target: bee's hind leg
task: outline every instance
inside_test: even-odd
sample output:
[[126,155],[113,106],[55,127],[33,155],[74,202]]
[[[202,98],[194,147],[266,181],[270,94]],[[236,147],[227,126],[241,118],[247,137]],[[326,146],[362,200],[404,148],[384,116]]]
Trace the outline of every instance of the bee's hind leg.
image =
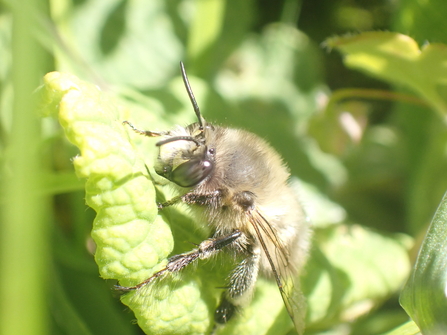
[[226,290],[222,295],[222,298],[220,304],[215,312],[215,322],[219,324],[224,324],[230,320],[239,307],[246,305],[251,301],[259,271],[260,255],[260,250],[255,250],[247,257],[243,261],[239,263],[229,276],[229,283]]

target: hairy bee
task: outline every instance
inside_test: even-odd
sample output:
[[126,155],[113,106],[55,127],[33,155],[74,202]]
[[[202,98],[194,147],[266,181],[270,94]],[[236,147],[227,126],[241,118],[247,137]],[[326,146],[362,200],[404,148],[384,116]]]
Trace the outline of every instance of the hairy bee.
[[206,222],[213,232],[212,236],[198,245],[195,250],[170,257],[166,267],[138,285],[131,287],[117,287],[126,291],[140,288],[167,273],[178,271],[199,259],[206,259],[226,248],[231,248],[243,256],[243,260],[235,267],[229,276],[227,285],[215,314],[215,324],[224,324],[232,318],[236,309],[249,303],[252,296],[259,273],[272,277],[276,282],[288,312],[292,319],[298,332],[302,334],[304,327],[305,304],[299,286],[298,272],[306,260],[310,242],[311,229],[301,206],[294,193],[287,184],[289,173],[278,153],[262,139],[251,133],[241,130],[215,126],[207,122],[203,119],[187,78],[183,63],[180,63],[183,80],[198,119],[198,121],[185,128],[178,126],[172,130],[164,132],[142,131],[125,121],[135,132],[146,136],[163,138],[157,143],[159,153],[155,167],[156,173],[178,185],[183,192],[177,197],[160,205],[160,209],[178,202],[183,202],[197,209],[198,217]]

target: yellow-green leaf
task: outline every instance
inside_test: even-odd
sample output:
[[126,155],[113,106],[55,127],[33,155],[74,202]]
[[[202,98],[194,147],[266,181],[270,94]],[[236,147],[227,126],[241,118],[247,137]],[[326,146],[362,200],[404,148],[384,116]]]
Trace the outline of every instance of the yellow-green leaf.
[[331,48],[335,48],[343,54],[346,66],[363,71],[373,76],[393,84],[401,85],[411,89],[417,93],[443,117],[447,116],[447,101],[445,96],[447,81],[447,46],[439,43],[428,44],[420,48],[416,42],[410,37],[402,34],[390,32],[368,32],[356,35],[330,38],[326,40],[326,45]]

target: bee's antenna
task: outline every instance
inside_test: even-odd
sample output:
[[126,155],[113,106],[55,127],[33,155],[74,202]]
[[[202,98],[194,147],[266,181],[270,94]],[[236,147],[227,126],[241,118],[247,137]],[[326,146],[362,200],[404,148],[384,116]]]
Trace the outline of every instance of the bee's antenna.
[[200,129],[203,130],[203,124],[201,115],[200,110],[195,98],[188,79],[184,66],[183,62],[180,62],[180,66],[183,80],[185,87],[187,91],[194,110],[198,119],[199,125],[200,125]]

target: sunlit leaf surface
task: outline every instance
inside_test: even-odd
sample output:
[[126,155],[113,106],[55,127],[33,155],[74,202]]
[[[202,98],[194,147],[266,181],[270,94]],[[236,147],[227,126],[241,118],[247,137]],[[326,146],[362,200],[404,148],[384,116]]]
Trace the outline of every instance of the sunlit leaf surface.
[[423,98],[438,112],[444,117],[447,115],[447,100],[444,93],[447,83],[447,46],[443,44],[428,44],[421,48],[411,37],[402,34],[389,32],[368,32],[357,35],[331,38],[326,40],[327,47],[338,49],[344,56],[344,62],[349,67],[366,72],[371,75],[394,84],[405,86],[415,91]]

